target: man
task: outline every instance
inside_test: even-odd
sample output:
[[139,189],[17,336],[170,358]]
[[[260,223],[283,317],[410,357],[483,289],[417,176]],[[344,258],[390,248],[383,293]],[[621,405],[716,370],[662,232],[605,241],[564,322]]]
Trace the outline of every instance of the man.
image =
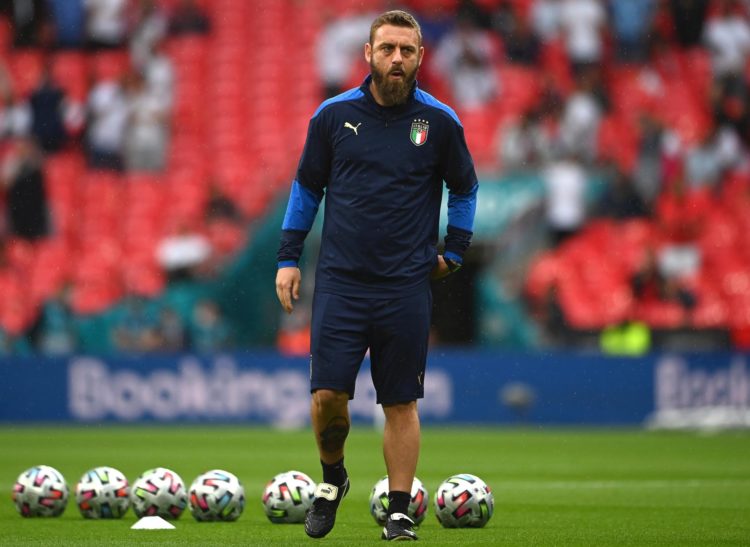
[[[416,74],[424,56],[420,27],[410,14],[399,10],[386,12],[374,20],[363,52],[372,72],[360,87],[324,101],[312,117],[284,221],[278,259],[276,290],[282,307],[290,313],[299,294],[301,275],[297,266],[305,238],[325,194],[326,202],[321,248],[316,277],[311,330],[311,417],[324,475],[305,521],[305,533],[314,538],[324,537],[333,527],[338,506],[350,487],[344,464],[344,446],[350,427],[348,400],[354,397],[355,380],[365,353],[370,349],[372,381],[385,414],[384,455],[389,481],[389,516],[381,537],[388,540],[417,540],[407,510],[419,452],[420,428],[416,400],[422,397],[431,309],[430,278],[440,278],[458,269],[471,239],[478,183],[459,120],[452,110],[416,87]],[[449,189],[448,231],[442,257],[436,250],[443,180]]]

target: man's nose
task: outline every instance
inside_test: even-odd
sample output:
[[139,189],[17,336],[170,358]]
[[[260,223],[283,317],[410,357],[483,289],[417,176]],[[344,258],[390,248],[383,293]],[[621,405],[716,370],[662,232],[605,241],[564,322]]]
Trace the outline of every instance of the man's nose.
[[401,64],[403,63],[403,59],[402,57],[400,48],[396,48],[394,51],[394,54],[392,59],[392,63],[397,64]]

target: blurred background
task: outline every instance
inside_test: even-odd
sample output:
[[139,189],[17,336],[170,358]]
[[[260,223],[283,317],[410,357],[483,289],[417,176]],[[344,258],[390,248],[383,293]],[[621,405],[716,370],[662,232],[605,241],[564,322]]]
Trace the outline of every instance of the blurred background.
[[[69,364],[69,379],[92,362],[151,370],[162,365],[185,371],[184,356],[212,359],[226,353],[239,368],[263,355],[279,364],[303,363],[309,348],[309,310],[319,229],[310,232],[303,261],[303,297],[292,316],[282,314],[274,292],[275,254],[286,201],[311,115],[322,100],[359,84],[368,72],[362,51],[374,16],[397,6],[411,11],[422,25],[426,55],[419,77],[420,86],[458,111],[481,180],[474,241],[461,272],[434,285],[433,353],[449,367],[475,362],[506,375],[489,397],[517,420],[539,399],[539,377],[559,388],[571,374],[601,376],[602,386],[616,376],[643,403],[636,413],[612,416],[610,421],[639,422],[657,405],[742,409],[741,422],[750,424],[750,380],[742,353],[750,348],[750,90],[750,3],[746,0],[134,0],[3,0],[0,4],[0,360],[7,371],[21,362],[48,372],[59,359]],[[638,381],[618,376],[625,366],[638,373]],[[536,380],[515,381],[536,369]],[[564,364],[550,376],[549,363]]]

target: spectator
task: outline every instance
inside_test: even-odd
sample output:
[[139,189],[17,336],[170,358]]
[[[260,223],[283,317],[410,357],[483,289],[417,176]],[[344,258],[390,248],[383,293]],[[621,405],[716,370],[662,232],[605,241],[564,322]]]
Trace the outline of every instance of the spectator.
[[648,36],[656,9],[656,0],[609,0],[609,4],[614,34],[617,59],[622,62],[642,62],[646,60],[648,51]]
[[168,32],[172,36],[180,36],[192,34],[204,35],[210,32],[211,24],[209,19],[196,2],[195,0],[179,0],[179,1],[169,20]]
[[105,169],[119,171],[123,171],[123,142],[129,113],[128,109],[127,98],[120,82],[112,80],[102,80],[95,85],[91,91],[87,103],[87,122],[86,141],[88,166],[95,169]]
[[548,44],[558,39],[561,33],[561,0],[534,0],[530,12],[530,23],[535,35],[538,36],[543,44]]
[[232,338],[230,329],[226,322],[222,316],[221,311],[216,303],[210,300],[201,300],[195,307],[193,311],[193,321],[191,326],[190,339],[190,348],[199,353],[209,353],[226,350],[232,348]]
[[20,138],[15,142],[12,150],[5,159],[2,168],[2,181],[6,191],[6,206],[10,232],[20,238],[34,240],[46,237],[50,232],[49,226],[47,200],[42,169],[42,158],[41,153],[32,139],[28,138]]
[[641,266],[631,276],[630,283],[634,298],[638,303],[671,302],[678,303],[686,311],[693,309],[696,303],[695,294],[690,290],[675,276],[665,274],[660,266],[656,254],[653,249],[649,249]]
[[665,243],[659,250],[658,261],[661,274],[668,277],[690,277],[699,271],[702,259],[700,247],[696,241],[704,229],[705,223],[712,204],[709,194],[704,191],[688,191],[684,178],[679,176],[674,179],[674,184],[661,195],[657,203],[656,214],[662,239]]
[[576,89],[569,95],[564,107],[561,123],[561,138],[564,148],[589,163],[595,159],[598,151],[597,147],[599,126],[604,112],[601,101],[596,93],[596,71],[590,70],[580,74],[576,80]]
[[15,93],[13,87],[10,77],[5,69],[0,64],[0,141],[17,137],[24,137],[30,134],[31,126],[31,113],[28,103],[19,99]]
[[541,117],[545,118],[549,116],[555,116],[560,113],[565,99],[562,93],[552,77],[547,72],[539,75],[541,82],[537,108]]
[[455,10],[450,7],[448,3],[438,2],[433,4],[425,2],[412,6],[413,13],[420,22],[423,40],[426,47],[435,47],[445,35],[452,29],[455,22],[456,16]]
[[82,47],[84,42],[86,18],[83,2],[85,0],[48,0],[50,8],[52,19],[55,29],[55,43],[58,48],[67,49],[76,49]]
[[[456,20],[466,20],[472,27],[484,30],[491,30],[493,23],[493,16],[485,6],[486,2],[478,2],[475,0],[460,0],[456,9]],[[498,11],[502,12],[504,7],[500,5]]]
[[329,18],[318,38],[317,49],[318,70],[324,87],[323,91],[326,97],[331,97],[337,95],[343,91],[349,82],[356,61],[362,58],[364,45],[361,37],[369,35],[370,26],[373,16],[369,13],[355,13],[344,17],[328,14]]
[[36,327],[32,336],[36,350],[44,355],[70,355],[78,349],[78,338],[75,330],[73,313],[68,302],[69,290],[65,288],[45,302]]
[[570,327],[565,317],[564,311],[560,302],[559,291],[559,287],[557,283],[551,283],[547,288],[538,306],[537,314],[540,321],[544,328],[544,336],[548,344],[552,346],[559,346],[566,345],[570,340]]
[[638,155],[633,176],[634,185],[637,191],[650,210],[662,188],[663,172],[663,160],[666,135],[664,127],[658,119],[647,113],[643,113],[639,118],[639,134]]
[[173,63],[169,57],[164,51],[164,46],[161,42],[153,45],[153,46],[145,60],[141,70],[143,74],[148,92],[163,103],[164,108],[171,111],[174,99],[174,80],[175,80]]
[[572,68],[576,74],[585,68],[598,65],[603,59],[604,51],[604,33],[607,23],[606,14],[601,4],[596,0],[562,0],[560,21],[566,49]]
[[598,204],[598,215],[621,220],[632,218],[648,216],[649,211],[646,204],[637,191],[631,178],[616,165],[612,165],[612,179],[608,181],[608,185]]
[[51,29],[49,12],[46,0],[6,0],[0,4],[0,8],[8,17],[12,23],[13,31],[13,47],[18,48],[37,47],[41,46],[46,47],[51,45]]
[[708,21],[704,29],[703,40],[711,56],[711,61],[714,77],[719,79],[729,76],[743,74],[750,54],[750,24],[743,13],[742,8],[736,0],[718,0],[718,13]]
[[237,206],[236,203],[224,194],[217,184],[212,184],[208,201],[206,208],[206,219],[209,223],[215,220],[226,220],[240,224],[245,222],[244,216]]
[[500,163],[503,171],[510,172],[531,169],[539,166],[552,145],[547,139],[547,135],[540,125],[537,113],[533,111],[525,112],[518,120],[500,127],[499,139]]
[[505,56],[509,62],[523,65],[534,66],[538,66],[541,49],[541,42],[534,33],[527,18],[518,16],[515,10],[510,10],[508,18],[508,28],[506,33],[502,36]]
[[160,311],[158,326],[159,349],[163,351],[174,352],[182,351],[186,349],[186,335],[184,325],[181,317],[175,310],[169,307],[165,307]]
[[31,115],[31,132],[44,152],[53,153],[62,149],[66,143],[68,137],[65,125],[66,105],[65,93],[52,78],[49,66],[46,66],[41,76],[41,80],[30,96],[29,103]]
[[169,137],[168,120],[168,111],[165,105],[165,101],[155,93],[149,91],[142,76],[136,72],[130,75],[126,88],[126,94],[128,117],[124,138],[124,158],[125,166],[128,171],[163,171]]
[[155,47],[166,36],[168,20],[165,14],[154,0],[138,0],[135,12],[135,16],[130,28],[130,57],[133,64],[136,68],[141,69],[149,59]]
[[540,104],[540,118],[538,126],[540,141],[544,144],[539,148],[540,155],[540,159],[544,165],[561,157],[564,153],[565,149],[562,132],[562,105],[558,103],[553,102],[542,108]]
[[33,354],[33,350],[26,336],[22,334],[12,334],[0,326],[0,356],[28,356]]
[[186,224],[180,224],[173,234],[169,235],[162,239],[157,248],[156,254],[158,262],[167,273],[169,280],[176,281],[190,279],[200,276],[202,267],[207,266],[212,254],[212,248],[208,239],[200,233],[190,230]]
[[684,48],[688,48],[696,46],[700,43],[703,32],[704,23],[706,16],[710,0],[669,0],[673,21],[673,25],[679,45]]
[[586,220],[586,191],[587,173],[574,155],[569,154],[553,162],[544,170],[544,179],[546,191],[546,221],[553,245],[557,246],[577,232]]
[[750,144],[750,93],[744,75],[733,75],[724,76],[721,80],[714,81],[712,88],[712,104],[715,123],[720,126],[731,126],[746,145]]
[[125,12],[128,0],[84,0],[84,6],[86,10],[86,34],[88,47],[92,49],[108,49],[119,48],[125,45],[127,34],[127,29]]
[[713,127],[707,133],[702,141],[688,149],[685,158],[685,177],[687,186],[689,190],[704,188],[717,189],[726,172],[739,166],[745,160],[747,154],[743,151],[739,137],[731,126]]
[[159,336],[158,323],[152,311],[147,307],[146,302],[142,297],[135,295],[128,295],[124,301],[124,306],[116,320],[112,334],[115,346],[119,351],[139,353],[153,351],[159,348]]
[[433,57],[432,67],[435,72],[450,82],[452,93],[458,107],[465,109],[477,109],[495,99],[499,92],[500,84],[495,70],[496,54],[492,38],[488,31],[473,26],[469,18],[459,18],[454,30],[443,37]]
[[632,318],[628,318],[623,321],[614,325],[610,325],[603,329],[600,336],[600,347],[603,353],[611,355],[637,357],[647,354],[651,348],[651,331],[649,326],[644,322]]

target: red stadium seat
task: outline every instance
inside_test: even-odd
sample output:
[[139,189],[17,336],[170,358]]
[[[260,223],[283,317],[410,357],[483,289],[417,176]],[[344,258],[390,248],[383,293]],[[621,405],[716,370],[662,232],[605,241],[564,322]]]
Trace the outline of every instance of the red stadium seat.
[[680,304],[669,302],[659,302],[655,301],[637,304],[635,313],[637,318],[654,328],[667,329],[675,329],[686,325],[689,320],[689,317],[686,311]]
[[15,50],[7,59],[8,67],[13,84],[13,88],[18,97],[28,97],[34,89],[38,86],[43,72],[44,62],[44,51],[33,49]]

